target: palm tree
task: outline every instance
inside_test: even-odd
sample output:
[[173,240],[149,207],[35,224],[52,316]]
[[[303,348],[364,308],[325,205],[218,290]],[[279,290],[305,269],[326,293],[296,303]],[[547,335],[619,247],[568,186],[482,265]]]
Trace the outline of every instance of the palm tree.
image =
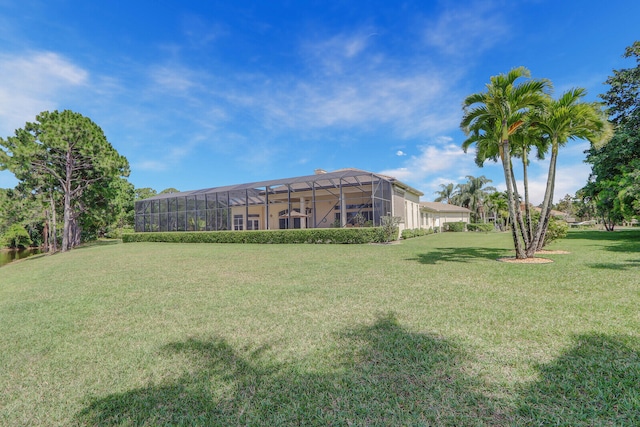
[[[529,193],[528,172],[530,150],[535,147],[537,152],[537,158],[540,160],[544,159],[544,155],[548,148],[548,139],[543,136],[539,128],[532,123],[532,118],[528,116],[524,126],[522,126],[511,136],[512,152],[513,156],[521,159],[523,172],[524,210],[524,221],[519,223],[521,226],[523,238],[525,242],[526,247],[530,246],[533,236],[531,208]],[[515,177],[514,179],[514,189],[515,187]]]
[[460,205],[469,208],[474,214],[475,220],[477,223],[480,218],[485,222],[485,215],[484,204],[489,191],[495,191],[495,188],[491,186],[484,186],[492,181],[484,176],[474,177],[468,174],[466,183],[458,185]]
[[[502,162],[507,190],[510,218],[516,218],[519,210],[515,196],[511,159],[512,158],[510,138],[525,122],[526,116],[532,108],[542,105],[544,101],[544,92],[550,85],[546,80],[529,80],[516,84],[517,79],[530,77],[530,71],[524,67],[513,68],[509,73],[491,77],[490,82],[487,86],[487,91],[470,95],[463,102],[464,115],[461,123],[461,127],[467,135],[471,135],[472,139],[471,143],[482,144],[477,151],[481,156],[475,159],[483,161],[489,158],[498,156]],[[517,258],[527,258],[526,253],[519,236],[518,227],[514,226],[512,232]]]
[[576,88],[566,92],[557,100],[549,99],[541,106],[535,110],[534,123],[549,141],[551,152],[546,188],[539,221],[533,239],[532,244],[528,251],[528,256],[532,256],[535,251],[542,248],[549,220],[554,191],[556,172],[556,166],[559,148],[567,143],[571,139],[586,139],[593,144],[606,143],[611,137],[613,132],[612,127],[599,105],[594,103],[586,103],[581,101],[586,94],[586,89]]
[[508,210],[508,202],[506,193],[502,192],[495,191],[487,196],[486,203],[488,213],[493,213],[496,222],[501,231],[507,222],[509,213]]
[[[469,147],[475,144],[476,148],[476,153],[475,162],[481,168],[486,160],[492,160],[496,163],[500,157],[500,136],[497,127],[492,124],[489,126],[481,126],[476,122],[476,126],[470,129],[470,134],[467,139],[463,142],[462,147],[466,154]],[[522,158],[524,169],[524,185],[526,205],[528,205],[528,190],[527,171],[528,159],[526,155],[531,149],[528,145],[524,156],[525,143],[531,139],[528,137],[527,126],[522,126],[518,127],[514,126],[515,131],[510,136],[510,144],[512,148],[512,157],[518,157]],[[522,216],[522,212],[519,207],[521,199],[517,186],[512,163],[510,163],[511,179],[511,185],[513,189],[513,198],[518,206],[515,218],[509,216],[509,220],[513,223],[514,227],[518,226],[526,248],[529,243],[531,234],[532,234],[530,225],[526,227]],[[527,224],[530,224],[530,216],[527,210]],[[515,119],[520,120],[520,116]]]
[[453,183],[449,183],[447,184],[440,184],[441,190],[434,192],[439,196],[433,201],[438,202],[442,202],[446,201],[447,204],[452,204],[452,199],[455,194],[455,188]]

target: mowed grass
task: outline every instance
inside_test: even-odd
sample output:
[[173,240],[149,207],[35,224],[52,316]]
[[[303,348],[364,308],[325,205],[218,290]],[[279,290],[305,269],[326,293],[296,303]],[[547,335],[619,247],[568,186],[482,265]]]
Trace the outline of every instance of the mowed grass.
[[509,234],[449,233],[418,238],[391,245],[291,245],[97,244],[59,255],[34,257],[0,268],[0,426],[95,425],[103,426],[208,425],[288,426],[299,425],[371,426],[404,425],[499,426],[524,425],[640,426],[640,229],[615,232],[575,231],[551,248],[571,253],[547,256],[555,263],[522,265],[497,262],[496,258],[512,255]]

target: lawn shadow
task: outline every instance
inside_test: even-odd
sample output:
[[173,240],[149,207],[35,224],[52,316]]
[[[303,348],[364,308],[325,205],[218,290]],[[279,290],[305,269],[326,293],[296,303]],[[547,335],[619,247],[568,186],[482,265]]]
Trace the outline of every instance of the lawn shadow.
[[539,366],[540,379],[521,390],[522,400],[517,412],[518,420],[517,425],[610,426],[640,426],[640,341],[636,338],[595,334],[577,335],[574,345],[549,364]]
[[625,229],[612,232],[601,230],[583,230],[575,232],[571,232],[564,238],[570,240],[587,240],[610,251],[618,252],[635,253],[640,252],[640,229]]
[[442,426],[528,426],[551,425],[584,426],[640,425],[640,341],[636,338],[590,334],[577,336],[573,345],[550,363],[538,366],[540,375],[537,381],[516,386],[511,400],[497,397],[487,384],[467,371],[469,356],[457,343],[434,334],[411,332],[401,326],[392,313],[378,317],[374,323],[355,327],[337,334],[335,354],[327,354],[328,368],[316,369],[316,364],[303,360],[290,363],[277,363],[268,357],[266,348],[251,350],[234,348],[221,338],[191,339],[166,345],[161,352],[165,357],[182,356],[191,361],[177,378],[106,396],[89,398],[85,407],[74,416],[78,425],[103,426],[129,425],[286,426],[354,425],[361,426],[417,425]]
[[409,332],[400,325],[392,314],[378,317],[374,324],[358,326],[335,335],[337,346],[327,358],[330,367],[317,371],[308,369],[304,360],[288,364],[276,363],[269,359],[262,350],[251,351],[234,349],[222,337],[205,340],[193,339],[169,344],[162,350],[168,354],[188,355],[194,366],[176,379],[98,398],[90,399],[85,408],[75,415],[79,425],[105,426],[126,425],[205,425],[218,426],[241,425],[263,426],[336,425],[494,425],[502,423],[494,404],[483,392],[483,383],[465,373],[464,367],[467,356],[457,344],[436,335]]
[[638,267],[640,264],[640,230],[634,229],[627,229],[611,232],[599,230],[584,230],[568,233],[565,239],[585,240],[591,242],[592,245],[601,248],[606,251],[627,254],[633,256],[637,254],[638,258],[630,259],[620,262],[603,262],[586,264],[592,268],[601,269],[624,270]]
[[459,262],[466,263],[475,261],[479,259],[483,259],[496,260],[501,257],[508,256],[509,252],[508,250],[496,248],[470,247],[463,247],[461,248],[436,248],[432,251],[427,253],[418,254],[416,258],[410,258],[409,260],[414,260],[419,262],[422,264],[436,264],[442,262]]
[[119,239],[98,239],[98,240],[87,242],[73,248],[73,250],[78,250],[91,248],[96,247],[110,246],[120,244],[123,242]]
[[629,259],[631,260],[626,260],[622,262],[616,263],[612,262],[606,263],[592,263],[586,264],[588,267],[598,269],[607,269],[620,271],[621,270],[627,270],[636,268],[640,267],[640,260],[633,260]]

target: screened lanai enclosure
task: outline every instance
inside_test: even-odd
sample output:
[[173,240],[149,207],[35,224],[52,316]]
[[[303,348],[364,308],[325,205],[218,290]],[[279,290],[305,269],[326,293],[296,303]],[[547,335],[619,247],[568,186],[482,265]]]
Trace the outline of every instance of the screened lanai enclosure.
[[[358,225],[381,226],[381,217],[392,213],[394,193],[405,192],[405,186],[393,178],[360,170],[348,169],[332,172],[317,172],[313,175],[175,193],[163,194],[135,202],[135,228],[136,232],[179,231],[257,230],[276,229],[343,227]],[[416,203],[421,193],[417,192]]]

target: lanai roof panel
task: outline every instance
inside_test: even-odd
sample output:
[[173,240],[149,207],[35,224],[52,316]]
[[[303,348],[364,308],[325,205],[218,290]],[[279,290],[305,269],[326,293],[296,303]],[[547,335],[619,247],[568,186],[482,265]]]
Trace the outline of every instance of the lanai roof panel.
[[350,185],[364,185],[369,184],[374,181],[373,177],[391,182],[397,182],[394,178],[360,170],[354,169],[345,169],[336,171],[297,177],[278,179],[233,185],[224,186],[195,190],[163,194],[157,195],[144,200],[157,200],[176,197],[184,197],[218,193],[251,190],[264,193],[265,188],[270,187],[270,193],[280,192],[276,187],[283,187],[283,191],[289,185],[293,191],[300,191],[311,190],[314,184],[318,188],[337,188],[341,181]]

